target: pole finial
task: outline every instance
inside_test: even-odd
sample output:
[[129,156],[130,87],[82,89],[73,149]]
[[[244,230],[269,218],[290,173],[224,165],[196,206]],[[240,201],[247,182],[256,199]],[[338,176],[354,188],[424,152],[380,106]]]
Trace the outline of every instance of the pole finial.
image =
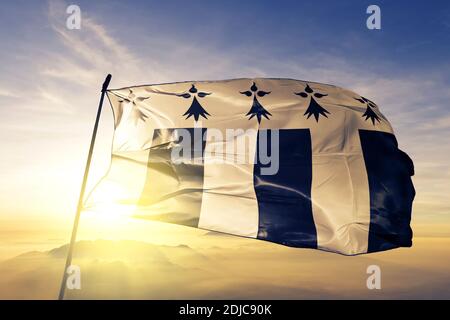
[[102,92],[105,92],[107,89],[111,80],[112,76],[111,74],[108,74],[106,77],[102,87]]

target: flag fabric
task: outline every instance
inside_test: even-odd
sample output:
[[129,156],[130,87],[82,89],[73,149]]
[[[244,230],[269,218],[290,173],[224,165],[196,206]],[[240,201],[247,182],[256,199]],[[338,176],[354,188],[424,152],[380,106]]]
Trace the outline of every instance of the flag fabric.
[[350,91],[335,86],[297,80],[256,78],[215,81],[199,81],[137,86],[108,90],[107,94],[114,114],[114,136],[110,169],[85,200],[85,208],[92,210],[103,205],[121,207],[139,218],[178,224],[235,235],[269,241],[293,247],[315,248],[350,255],[379,251],[412,245],[411,213],[415,193],[411,178],[414,173],[412,160],[399,149],[391,126],[374,102]]

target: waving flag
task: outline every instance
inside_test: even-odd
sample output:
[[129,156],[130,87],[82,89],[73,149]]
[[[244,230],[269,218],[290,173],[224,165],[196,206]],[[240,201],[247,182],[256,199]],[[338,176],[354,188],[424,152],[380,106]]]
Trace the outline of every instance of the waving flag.
[[353,92],[330,85],[287,79],[236,79],[221,81],[200,81],[128,87],[107,92],[114,114],[115,128],[111,165],[107,174],[91,193],[85,203],[86,210],[112,204],[132,212],[135,217],[167,222],[269,241],[295,247],[315,248],[350,255],[411,246],[412,236],[410,225],[412,203],[415,192],[411,180],[414,171],[411,159],[399,149],[392,128],[375,103]]

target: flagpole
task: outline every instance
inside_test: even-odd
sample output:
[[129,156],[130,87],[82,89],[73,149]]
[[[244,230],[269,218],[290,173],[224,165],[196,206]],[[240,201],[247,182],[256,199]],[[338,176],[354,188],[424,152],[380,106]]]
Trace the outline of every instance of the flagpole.
[[112,76],[109,73],[106,77],[102,87],[100,100],[97,112],[95,123],[92,134],[89,151],[87,159],[81,188],[78,201],[75,218],[73,226],[72,233],[67,256],[62,280],[60,289],[59,294],[59,300],[63,300],[64,296],[67,279],[68,276],[67,271],[68,267],[71,265],[74,245],[75,245],[77,231],[81,212],[83,204],[84,195],[85,191],[90,168],[91,161],[97,133],[99,121],[102,109],[103,101]]

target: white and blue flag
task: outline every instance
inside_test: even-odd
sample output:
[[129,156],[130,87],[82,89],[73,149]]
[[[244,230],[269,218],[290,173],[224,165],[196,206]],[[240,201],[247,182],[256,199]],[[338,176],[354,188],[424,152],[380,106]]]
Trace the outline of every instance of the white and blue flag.
[[89,209],[113,203],[139,218],[155,220],[268,241],[295,247],[314,248],[351,255],[411,246],[413,237],[410,225],[412,204],[415,193],[411,178],[414,173],[412,160],[399,149],[392,128],[375,103],[353,92],[330,85],[287,79],[269,79],[257,78],[216,81],[199,81],[127,87],[106,92],[114,113],[115,126],[111,165],[106,175],[86,199],[85,208]]

